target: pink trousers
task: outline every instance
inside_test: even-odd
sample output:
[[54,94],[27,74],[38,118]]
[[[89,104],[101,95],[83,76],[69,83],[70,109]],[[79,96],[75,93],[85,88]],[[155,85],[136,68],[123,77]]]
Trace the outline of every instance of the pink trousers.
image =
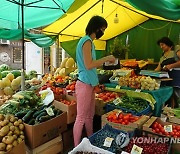
[[93,119],[95,111],[95,98],[94,87],[88,84],[86,84],[78,80],[76,84],[76,90],[77,108],[77,114],[73,130],[74,142],[74,146],[76,146],[80,143],[81,139],[82,132],[84,125],[86,130],[87,136],[91,136],[93,133]]

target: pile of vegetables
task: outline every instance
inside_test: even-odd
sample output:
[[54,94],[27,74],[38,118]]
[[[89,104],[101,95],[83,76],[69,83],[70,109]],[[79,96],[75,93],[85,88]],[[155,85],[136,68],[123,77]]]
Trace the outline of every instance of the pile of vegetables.
[[123,113],[118,113],[117,111],[113,111],[115,112],[111,112],[107,117],[107,120],[114,123],[118,123],[124,125],[129,125],[127,124],[132,123],[138,120],[139,120],[140,117],[136,116],[134,116],[130,113],[127,114]]
[[9,151],[14,147],[21,143],[24,139],[24,134],[23,129],[24,131],[24,125],[22,120],[17,118],[18,117],[14,117],[14,115],[6,115],[0,114],[0,152],[5,152]]
[[41,96],[36,95],[33,91],[20,91],[18,92],[11,97],[13,98],[7,101],[6,102],[6,103],[1,106],[0,107],[0,113],[5,114],[12,114],[14,115],[15,113],[25,109],[33,108],[37,107],[42,106],[42,101],[40,97]]
[[64,99],[60,99],[59,101],[64,104],[69,105],[77,104],[76,103],[76,101],[74,100],[69,101]]
[[102,92],[98,94],[96,94],[96,99],[103,100],[105,102],[110,102],[114,100],[115,98],[119,97],[117,93],[115,92],[103,91],[105,92]]
[[180,118],[180,108],[173,108],[165,106],[163,109],[163,114],[167,115],[169,117],[173,117],[174,116],[178,118]]
[[30,125],[33,125],[41,123],[51,119],[61,114],[62,112],[61,110],[57,109],[53,106],[51,105],[51,106],[47,107],[49,106],[42,106],[37,108],[36,106],[36,108],[26,109],[20,111],[15,114],[15,116],[22,119],[24,123],[26,123]]
[[126,96],[122,96],[121,98],[116,98],[110,105],[116,106],[115,107],[115,108],[123,110],[125,112],[129,112],[136,115],[137,114],[143,111],[144,110],[149,106],[149,102],[141,98]]
[[121,86],[125,86],[137,89],[146,90],[150,90],[150,91],[159,89],[160,87],[160,82],[158,80],[152,79],[152,78],[148,76],[149,77],[143,76],[135,76],[133,77],[120,77],[119,81],[119,85]]

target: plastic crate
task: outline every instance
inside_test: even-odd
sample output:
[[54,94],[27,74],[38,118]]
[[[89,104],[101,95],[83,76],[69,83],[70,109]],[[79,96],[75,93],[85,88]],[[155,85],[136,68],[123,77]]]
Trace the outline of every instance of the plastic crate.
[[[107,150],[111,152],[116,152],[117,146],[115,140],[116,136],[121,133],[121,132],[125,134],[129,134],[130,138],[131,137],[133,136],[133,132],[126,132],[113,128],[110,125],[106,124],[103,128],[95,133],[90,137],[89,136],[89,141],[90,141],[92,145],[96,146],[105,150]],[[104,142],[107,137],[110,137],[115,139],[112,142],[111,147],[107,147],[103,146]],[[101,140],[99,139],[98,141],[97,136],[99,135],[101,136]],[[108,131],[109,133],[109,134],[107,133]],[[105,133],[104,134],[104,135],[101,134]]]
[[139,112],[138,113],[129,109],[124,108],[114,104],[110,103],[111,104],[106,104],[105,109],[106,112],[109,112],[115,109],[120,109],[124,112],[131,113],[134,115],[138,116],[145,115],[149,114],[152,110],[150,105],[147,106],[147,108]]

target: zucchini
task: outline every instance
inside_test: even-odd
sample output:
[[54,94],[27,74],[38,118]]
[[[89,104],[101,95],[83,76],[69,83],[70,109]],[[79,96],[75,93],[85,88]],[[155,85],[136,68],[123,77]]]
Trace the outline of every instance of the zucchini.
[[43,122],[48,120],[51,119],[51,116],[47,115],[43,116],[42,115],[39,119],[39,122]]
[[35,123],[35,119],[34,118],[32,119],[27,123],[30,125],[34,125]]
[[30,120],[34,112],[34,110],[29,110],[27,114],[21,119],[26,123]]
[[21,119],[27,114],[29,110],[25,110],[18,112],[14,115],[17,117],[20,119]]
[[46,110],[44,109],[40,110],[39,110],[35,112],[34,111],[33,118],[35,118],[40,114]]
[[48,112],[44,111],[42,112],[36,117],[36,121],[39,121],[39,118],[42,116],[46,116],[48,114],[46,113]]

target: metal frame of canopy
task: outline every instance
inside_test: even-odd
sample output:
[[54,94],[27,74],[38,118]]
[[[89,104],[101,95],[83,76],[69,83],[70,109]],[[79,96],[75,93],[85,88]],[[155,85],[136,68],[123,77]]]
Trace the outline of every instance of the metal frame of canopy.
[[[65,14],[66,12],[55,0],[51,0],[57,5],[57,7],[41,6],[31,5],[34,4],[35,4],[39,2],[43,1],[45,0],[37,0],[33,2],[25,4],[25,0],[5,0],[11,3],[13,3],[20,6],[21,8],[22,19],[21,20],[22,24],[21,26],[18,19],[19,30],[21,27],[22,31],[22,63],[21,78],[22,76],[21,83],[21,90],[24,91],[25,89],[25,60],[24,62],[25,58],[25,55],[24,51],[25,53],[24,49],[25,51],[24,44],[25,43],[24,36],[24,29],[25,31],[24,26],[24,7],[30,7],[46,9],[55,9],[59,10],[59,9],[63,11]],[[18,18],[19,20],[19,17]]]

